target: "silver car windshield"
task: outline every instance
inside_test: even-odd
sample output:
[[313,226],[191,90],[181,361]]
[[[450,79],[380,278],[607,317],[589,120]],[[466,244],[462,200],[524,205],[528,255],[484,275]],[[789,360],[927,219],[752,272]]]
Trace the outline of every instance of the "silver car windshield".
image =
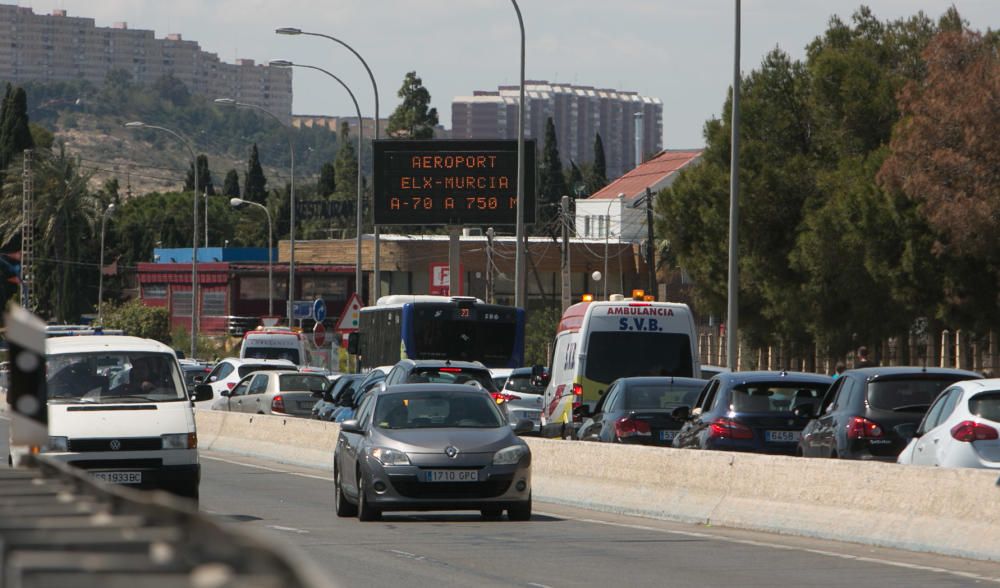
[[380,397],[376,406],[374,422],[375,426],[384,429],[452,428],[498,428],[506,425],[505,420],[491,397],[479,391],[467,393],[461,392],[423,392],[386,394]]
[[182,401],[187,399],[185,387],[174,355],[161,353],[127,352],[101,352],[95,353],[61,354],[47,356],[47,389],[50,403],[72,402],[97,403]]

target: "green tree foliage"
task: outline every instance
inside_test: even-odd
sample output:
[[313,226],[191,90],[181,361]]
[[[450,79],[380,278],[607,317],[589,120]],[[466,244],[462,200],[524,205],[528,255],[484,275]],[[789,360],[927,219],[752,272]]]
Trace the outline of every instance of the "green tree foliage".
[[562,196],[568,194],[557,143],[556,133],[553,120],[550,116],[546,121],[545,143],[538,173],[539,180],[538,199],[539,218],[536,224],[543,232],[551,232],[550,221],[558,215],[557,207]]
[[156,80],[152,86],[152,90],[163,100],[176,107],[184,107],[190,104],[191,100],[191,95],[186,85],[171,73],[167,73]]
[[585,195],[587,190],[585,178],[583,171],[575,162],[571,161],[571,165],[566,175],[566,185],[568,193],[571,197],[577,197]]
[[317,194],[321,196],[330,196],[336,192],[336,173],[334,163],[324,163],[320,170],[320,175],[317,184]]
[[415,70],[406,74],[402,85],[397,95],[403,101],[389,117],[387,133],[392,137],[418,139],[428,139],[433,138],[435,125],[439,122],[436,108],[430,108],[431,97],[427,89],[423,86],[421,78],[417,77]]
[[134,299],[119,305],[105,302],[103,312],[104,324],[107,328],[116,329],[122,329],[126,335],[152,339],[167,344],[171,344],[170,318],[168,309],[161,307],[154,307],[146,306],[140,299]]
[[257,203],[264,204],[267,196],[267,181],[260,163],[258,149],[256,143],[254,143],[251,150],[244,180],[244,199]]
[[587,189],[587,194],[594,194],[608,184],[606,172],[606,158],[602,139],[599,133],[595,135],[594,148],[594,160],[590,172],[586,177]]
[[228,197],[240,197],[241,195],[238,172],[234,169],[230,169],[227,173],[225,177],[222,195]]
[[29,123],[26,94],[23,88],[8,86],[0,111],[0,170],[6,170],[11,162],[26,149],[34,148],[34,141],[30,130]]
[[[198,168],[198,187],[197,194],[204,194],[207,189],[208,195],[212,196],[216,195],[207,156],[203,154],[199,154],[196,159]],[[194,190],[194,165],[189,165],[185,181],[184,190],[189,191]]]
[[538,365],[549,366],[549,346],[552,342],[552,335],[556,330],[562,313],[558,309],[548,308],[531,310],[525,328],[525,365]]

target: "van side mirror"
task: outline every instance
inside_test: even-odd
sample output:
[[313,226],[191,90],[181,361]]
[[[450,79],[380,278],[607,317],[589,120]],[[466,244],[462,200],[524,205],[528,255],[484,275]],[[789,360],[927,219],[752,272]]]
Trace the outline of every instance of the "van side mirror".
[[194,401],[198,402],[203,401],[212,400],[214,396],[213,390],[211,386],[206,384],[197,384],[194,389]]
[[676,420],[682,421],[687,420],[691,417],[691,411],[690,407],[686,406],[679,406],[672,411],[671,416]]
[[347,350],[349,354],[357,355],[359,351],[359,336],[358,332],[351,332],[348,336]]

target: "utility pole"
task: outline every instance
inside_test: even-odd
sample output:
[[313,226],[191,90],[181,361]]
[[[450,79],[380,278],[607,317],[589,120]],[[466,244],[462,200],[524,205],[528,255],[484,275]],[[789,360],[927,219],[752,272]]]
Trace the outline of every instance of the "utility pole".
[[739,108],[740,88],[740,28],[741,23],[740,8],[740,0],[735,0],[735,29],[733,85],[731,123],[732,127],[731,142],[730,203],[729,226],[728,294],[726,328],[727,367],[734,371],[738,371],[738,297],[739,293],[738,260],[738,242],[739,150],[739,138],[740,112]]
[[487,265],[486,270],[486,302],[490,304],[495,304],[494,293],[494,276],[493,269],[494,265],[493,256],[493,243],[495,232],[493,228],[489,227],[486,232],[487,243],[486,256]]
[[561,300],[562,310],[565,311],[571,304],[572,294],[569,233],[570,213],[569,215],[570,197],[564,194],[561,199],[560,212],[562,235],[561,270],[562,283],[561,294]]
[[21,292],[21,306],[26,309],[31,310],[31,286],[34,279],[33,272],[34,219],[33,194],[32,150],[26,149],[23,153],[23,185],[22,214],[22,250],[20,284]]
[[647,237],[646,260],[648,271],[648,288],[647,293],[657,297],[657,287],[655,265],[655,250],[651,188],[647,187],[645,193],[646,197],[645,204],[647,224]]

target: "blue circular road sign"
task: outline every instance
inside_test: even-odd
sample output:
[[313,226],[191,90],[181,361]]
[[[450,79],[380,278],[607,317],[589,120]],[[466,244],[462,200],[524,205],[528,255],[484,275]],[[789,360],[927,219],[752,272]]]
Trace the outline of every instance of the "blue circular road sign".
[[324,321],[326,317],[327,313],[327,308],[324,300],[320,298],[313,301],[313,317],[315,321],[320,322]]

